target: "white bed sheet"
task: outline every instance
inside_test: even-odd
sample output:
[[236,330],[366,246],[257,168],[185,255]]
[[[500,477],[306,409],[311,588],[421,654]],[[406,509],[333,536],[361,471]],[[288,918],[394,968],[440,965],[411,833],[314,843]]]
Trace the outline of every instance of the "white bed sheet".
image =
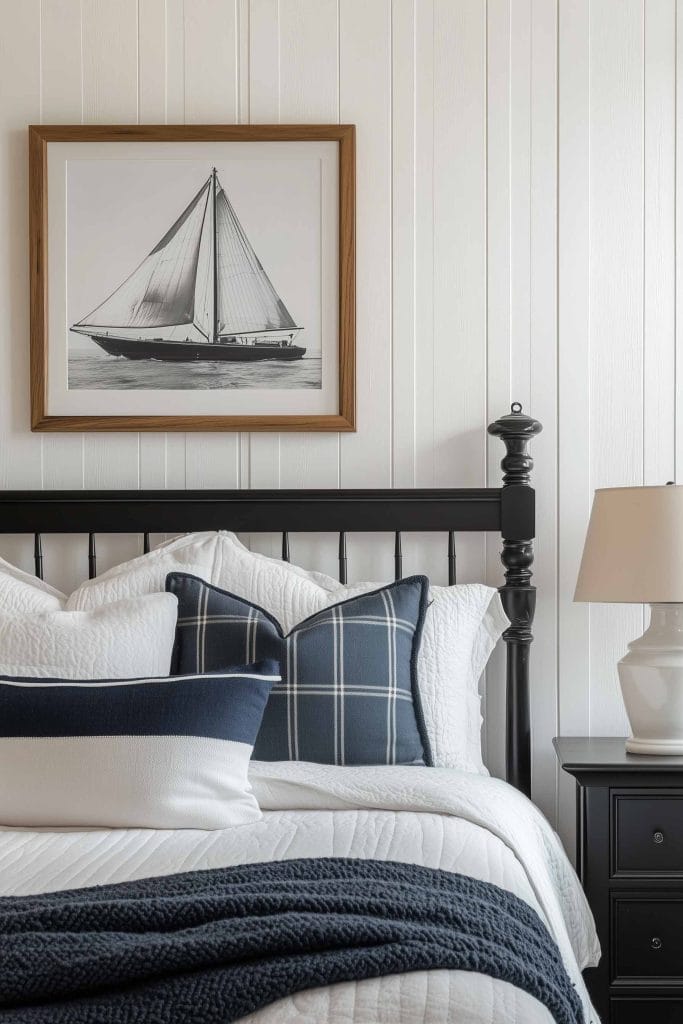
[[[216,832],[132,830],[0,830],[0,895],[27,894],[242,863],[310,856],[342,856],[414,862],[487,880],[513,892],[534,907],[551,930],[584,1004],[586,1024],[599,1024],[579,972],[599,959],[599,944],[583,892],[557,837],[541,814],[528,800],[499,780],[443,769],[400,768],[340,768],[297,763],[252,764],[251,781],[265,816],[258,823]],[[310,990],[282,1000],[244,1019],[251,1024],[470,1024],[551,1024],[551,1016],[539,1002],[511,985],[479,974],[455,970],[410,973]]]

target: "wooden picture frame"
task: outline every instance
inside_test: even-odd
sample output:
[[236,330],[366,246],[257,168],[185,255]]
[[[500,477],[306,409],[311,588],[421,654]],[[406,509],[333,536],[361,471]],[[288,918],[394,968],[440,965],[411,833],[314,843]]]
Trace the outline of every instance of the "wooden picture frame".
[[[38,431],[82,431],[86,430],[151,431],[355,431],[355,129],[353,125],[182,125],[178,126],[29,125],[29,216],[31,357],[30,361],[31,429]],[[51,359],[50,321],[54,315],[49,304],[57,284],[50,284],[51,253],[48,248],[49,232],[52,228],[48,216],[50,198],[48,191],[50,147],[56,144],[135,143],[153,144],[294,143],[334,143],[339,151],[335,161],[336,189],[334,195],[339,223],[334,225],[336,267],[335,286],[338,297],[338,326],[335,338],[338,358],[328,357],[334,371],[334,386],[329,389],[328,400],[331,407],[323,411],[233,412],[215,412],[216,403],[225,400],[222,396],[235,393],[203,385],[194,385],[171,393],[179,396],[177,405],[191,392],[188,402],[200,403],[203,395],[211,397],[214,404],[208,411],[150,413],[100,414],[94,411],[67,413],[51,400],[50,373],[55,377],[54,365],[67,367],[67,361]],[[234,346],[251,347],[281,345],[285,355],[238,355],[253,362],[267,360],[276,369],[303,357],[289,353],[302,351],[293,342],[294,333],[279,338],[272,321],[262,332],[265,338],[257,339],[255,330],[245,329],[241,337],[225,337],[226,333],[240,334],[238,330],[221,328],[216,310],[218,288],[219,236],[216,232],[216,209],[220,199],[232,212],[232,207],[214,170],[205,184],[206,196],[202,224],[209,218],[208,209],[212,203],[214,232],[212,245],[214,285],[214,333],[205,337],[219,347],[221,361],[233,360]],[[159,355],[160,347],[149,357],[152,342],[163,342],[167,353],[170,343],[167,339],[147,336],[129,342],[142,345],[133,356],[124,351],[104,352],[127,358],[105,361],[127,366],[133,359],[148,365],[191,365],[190,354],[198,345],[188,337],[179,341],[188,355],[181,360],[175,348],[170,355]],[[261,266],[260,259],[255,256],[254,273],[262,272],[272,292],[272,302],[292,319]],[[146,396],[156,395],[144,385],[130,385],[131,401],[144,402]],[[108,337],[109,331],[100,326],[91,329],[99,333],[98,349],[122,340]],[[249,402],[249,387],[257,389],[259,395],[276,395],[277,388],[264,392],[259,383],[244,386],[240,399]],[[129,392],[87,390],[87,386],[79,383],[83,395],[103,395],[105,399]],[[295,402],[304,393],[288,383],[279,389],[289,388],[290,394],[278,400]],[[130,281],[166,240],[166,235],[130,275]],[[65,316],[56,316],[66,338],[78,324],[69,327]],[[96,315],[123,287],[123,283],[92,311]],[[173,226],[173,232],[191,208],[191,202]],[[303,387],[323,389],[325,385],[307,382]],[[153,383],[148,387],[166,395],[159,384]],[[245,233],[235,215],[236,232]],[[208,362],[203,352],[191,358]],[[65,372],[65,395],[68,390],[68,368]],[[161,146],[164,156],[171,150]],[[195,288],[198,256],[195,260]],[[220,358],[212,352],[210,361]],[[65,352],[71,352],[65,339]],[[319,364],[325,365],[322,352]],[[201,244],[198,233],[197,253]],[[87,327],[77,332],[85,335]]]

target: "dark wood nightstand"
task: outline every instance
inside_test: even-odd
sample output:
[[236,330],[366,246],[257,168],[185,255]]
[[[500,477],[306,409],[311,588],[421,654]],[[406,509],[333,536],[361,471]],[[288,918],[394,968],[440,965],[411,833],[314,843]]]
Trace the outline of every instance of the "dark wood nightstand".
[[683,756],[647,756],[626,754],[622,738],[561,738],[553,741],[562,768],[577,779],[577,869],[596,920],[603,955],[599,967],[585,971],[586,982],[603,1024],[677,1024],[683,1023]]

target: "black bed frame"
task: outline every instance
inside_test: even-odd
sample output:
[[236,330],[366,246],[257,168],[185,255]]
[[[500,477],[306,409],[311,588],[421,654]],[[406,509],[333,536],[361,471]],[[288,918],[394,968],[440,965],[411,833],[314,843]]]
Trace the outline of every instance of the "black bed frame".
[[347,571],[347,532],[383,531],[395,533],[395,577],[402,576],[401,532],[444,531],[448,537],[448,584],[456,583],[455,533],[487,531],[501,533],[505,581],[500,590],[503,606],[511,624],[503,635],[507,648],[507,691],[506,768],[508,781],[529,795],[531,780],[529,684],[529,654],[535,605],[535,588],[531,585],[535,523],[535,495],[529,481],[533,463],[528,450],[529,440],[541,431],[541,424],[523,413],[520,403],[512,403],[511,412],[492,423],[487,430],[505,442],[506,454],[502,461],[503,487],[474,489],[98,491],[5,491],[0,497],[0,534],[35,534],[35,573],[43,579],[43,555],[41,534],[88,533],[89,575],[96,575],[96,533],[142,534],[148,552],[150,533],[173,533],[225,529],[248,533],[282,533],[282,559],[289,560],[289,532],[339,532],[339,579],[346,583]]

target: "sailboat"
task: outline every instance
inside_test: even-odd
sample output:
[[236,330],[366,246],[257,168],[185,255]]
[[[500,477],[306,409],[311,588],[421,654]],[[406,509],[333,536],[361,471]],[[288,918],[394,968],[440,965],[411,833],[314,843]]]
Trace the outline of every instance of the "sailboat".
[[301,360],[307,349],[293,343],[300,330],[271,282],[252,247],[214,168],[206,181],[161,240],[130,275],[111,295],[70,329],[89,337],[108,354],[134,360],[153,359],[168,361],[210,361]]

